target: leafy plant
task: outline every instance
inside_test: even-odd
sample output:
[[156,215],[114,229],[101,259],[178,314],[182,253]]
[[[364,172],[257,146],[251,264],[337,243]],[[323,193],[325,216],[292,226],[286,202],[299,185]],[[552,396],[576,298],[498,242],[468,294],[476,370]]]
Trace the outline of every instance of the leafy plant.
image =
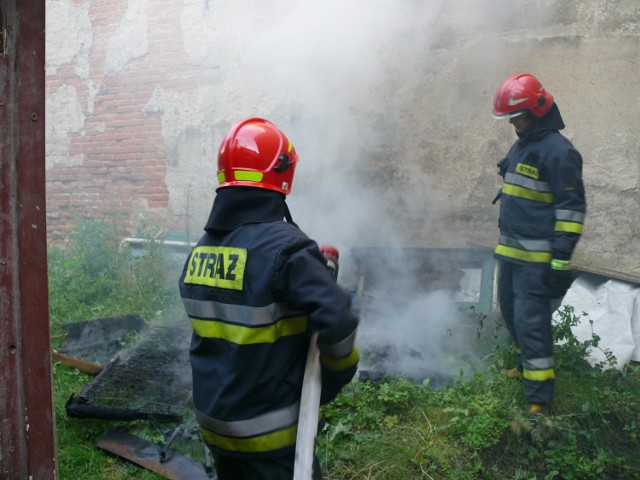
[[[593,330],[593,320],[584,312],[578,315],[575,312],[575,307],[568,305],[564,305],[563,308],[558,310],[558,316],[552,330],[554,342],[557,346],[556,350],[557,356],[561,363],[561,367],[566,368],[572,368],[578,365],[583,365],[593,349],[598,349],[604,354],[605,360],[595,365],[596,370],[601,371],[606,368],[614,368],[617,364],[617,360],[610,350],[604,350],[599,346],[600,338]],[[583,341],[579,340],[574,333],[574,327],[585,321],[585,319],[589,322],[591,333],[591,338]]]
[[[94,220],[79,219],[65,244],[51,244],[48,249],[50,316],[52,328],[52,345],[55,349],[63,338],[62,325],[76,321],[132,314],[138,314],[148,322],[157,321],[181,308],[177,285],[181,265],[175,260],[161,243],[153,242],[155,229],[146,230],[148,242],[143,255],[136,255],[121,242],[124,235],[110,219]],[[113,426],[126,429],[136,427],[130,424],[98,420],[68,418],[64,405],[72,394],[77,394],[93,378],[55,363],[53,368],[59,472],[61,480],[78,478],[102,480],[107,479],[113,480],[133,478],[154,479],[163,477],[103,453],[93,445],[95,438]],[[137,341],[135,333],[122,340],[123,347]]]
[[[506,344],[505,331],[497,318],[486,316],[477,317],[476,343],[469,344],[483,364],[474,366],[472,376],[461,372],[452,385],[434,389],[428,381],[419,384],[401,376],[376,382],[354,381],[331,403],[322,407],[324,426],[318,437],[317,453],[321,461],[325,480],[374,480],[441,479],[480,480],[507,479],[538,480],[547,479],[640,478],[640,376],[616,370],[617,361],[611,352],[604,351],[606,360],[592,367],[587,360],[589,353],[600,348],[597,334],[585,341],[577,340],[572,329],[587,317],[586,313],[577,315],[572,307],[566,306],[553,328],[557,377],[552,418],[532,423],[525,416],[522,381],[503,377],[498,371],[513,361],[513,350]],[[49,251],[50,296],[53,345],[60,340],[55,333],[61,324],[103,316],[114,316],[136,312],[150,321],[182,310],[176,284],[182,262],[175,262],[162,245],[153,241],[158,230],[146,227],[143,234],[149,239],[144,255],[135,255],[121,244],[122,234],[113,221],[80,221],[66,245],[51,245]],[[100,451],[94,444],[95,438],[113,426],[130,430],[160,444],[168,435],[146,424],[67,418],[64,404],[92,378],[56,363],[54,377],[58,458],[61,480],[80,478],[101,480],[158,479],[163,477]]]
[[50,245],[48,250],[50,315],[54,325],[82,320],[135,313],[150,321],[161,316],[162,312],[171,311],[179,306],[177,283],[180,267],[162,244],[153,241],[154,230],[147,230],[148,242],[143,255],[136,255],[121,242],[125,235],[108,219],[96,220],[78,219],[76,230],[70,233],[68,243],[64,245]]

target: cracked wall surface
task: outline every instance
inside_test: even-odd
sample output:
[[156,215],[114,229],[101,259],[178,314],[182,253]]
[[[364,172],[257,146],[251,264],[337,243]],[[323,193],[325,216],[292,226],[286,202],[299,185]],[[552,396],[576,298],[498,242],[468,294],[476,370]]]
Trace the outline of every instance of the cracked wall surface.
[[292,139],[301,158],[289,204],[296,221],[312,237],[342,246],[466,246],[469,242],[493,245],[497,238],[497,206],[490,205],[501,183],[495,166],[516,138],[510,125],[491,118],[492,93],[506,76],[521,70],[536,74],[556,99],[567,127],[563,132],[582,153],[589,208],[585,231],[576,255],[585,265],[640,275],[638,200],[640,177],[640,6],[635,0],[458,0],[423,2],[374,0],[307,2],[245,0],[241,2],[134,0],[47,0],[47,181],[49,233],[55,239],[72,226],[73,213],[115,216],[132,234],[144,224],[156,224],[169,231],[199,235],[214,196],[217,146],[232,123],[246,116],[264,116],[276,122]]

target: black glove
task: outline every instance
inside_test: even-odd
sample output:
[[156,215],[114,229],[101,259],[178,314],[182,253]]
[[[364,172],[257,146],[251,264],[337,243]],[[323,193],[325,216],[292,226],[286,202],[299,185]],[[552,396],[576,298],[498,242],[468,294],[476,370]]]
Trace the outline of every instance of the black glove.
[[559,260],[555,258],[551,260],[550,267],[549,280],[548,284],[549,286],[550,298],[560,298],[564,296],[570,287],[573,280],[573,275],[571,269],[571,263],[567,260]]

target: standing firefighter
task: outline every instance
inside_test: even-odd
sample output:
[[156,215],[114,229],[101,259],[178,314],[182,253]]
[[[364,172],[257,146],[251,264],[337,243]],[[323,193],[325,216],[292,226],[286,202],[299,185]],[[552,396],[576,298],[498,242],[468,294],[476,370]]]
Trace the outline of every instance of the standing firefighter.
[[[249,118],[234,125],[221,143],[218,156],[218,189],[205,231],[186,263],[180,281],[180,293],[193,329],[190,353],[193,381],[193,404],[203,437],[213,454],[219,480],[266,479],[292,479],[300,397],[310,336],[317,331],[322,365],[322,404],[331,401],[356,373],[358,354],[354,342],[358,321],[350,309],[350,297],[335,283],[327,269],[327,264],[317,244],[303,233],[292,220],[285,199],[290,192],[298,157],[290,141],[272,122],[258,118]],[[314,478],[322,478],[317,458],[314,467]]]
[[519,139],[515,142],[504,159],[497,164],[503,182],[500,197],[499,240],[494,254],[499,261],[498,294],[501,311],[518,351],[517,368],[503,372],[510,377],[524,377],[524,391],[530,418],[549,414],[549,407],[553,398],[555,383],[552,331],[552,313],[572,283],[571,257],[582,232],[586,209],[585,195],[582,177],[582,157],[566,138],[558,132],[565,127],[560,112],[551,94],[544,89],[537,78],[529,74],[519,74],[508,77],[495,93],[493,109],[496,118],[509,118]]

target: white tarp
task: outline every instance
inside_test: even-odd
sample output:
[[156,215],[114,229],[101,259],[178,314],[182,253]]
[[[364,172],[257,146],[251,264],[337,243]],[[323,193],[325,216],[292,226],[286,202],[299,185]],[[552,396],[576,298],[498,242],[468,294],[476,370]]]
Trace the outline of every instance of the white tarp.
[[[604,351],[609,350],[617,360],[616,368],[620,369],[631,360],[640,361],[640,285],[630,283],[586,273],[582,273],[573,283],[563,300],[560,310],[566,305],[574,306],[576,316],[586,312],[587,317],[582,317],[580,324],[573,328],[573,332],[580,341],[586,341],[592,339],[592,332],[600,337],[599,347]],[[606,360],[604,352],[593,348],[587,361],[592,365]],[[557,310],[553,317],[557,319]],[[593,320],[593,325],[588,321]]]

